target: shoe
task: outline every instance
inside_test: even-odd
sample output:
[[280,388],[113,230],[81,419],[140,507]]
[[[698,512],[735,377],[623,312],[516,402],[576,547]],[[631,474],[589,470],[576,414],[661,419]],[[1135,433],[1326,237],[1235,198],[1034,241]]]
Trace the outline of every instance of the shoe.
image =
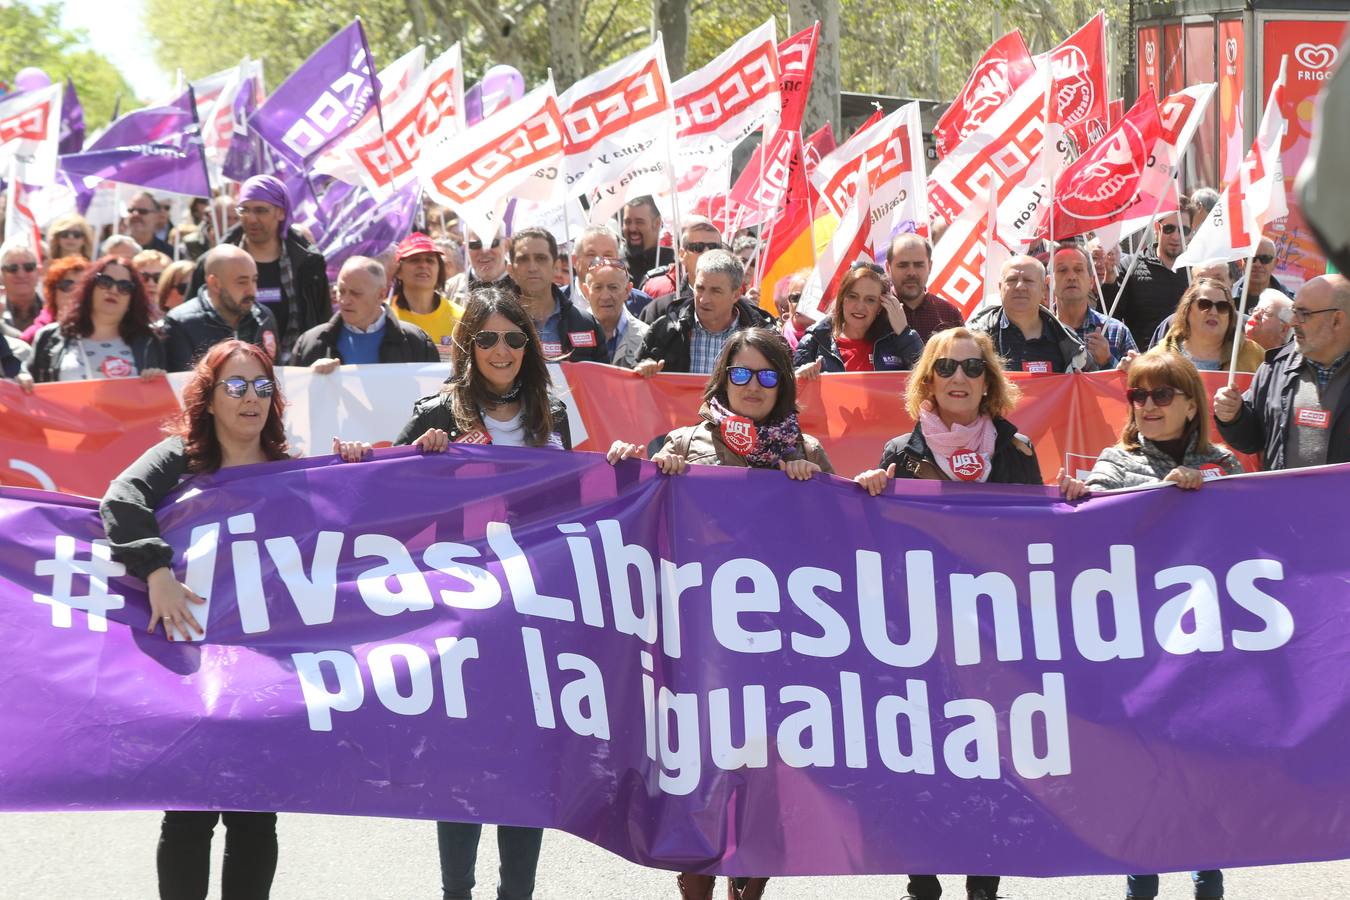
[[677,876],[677,885],[680,891],[681,900],[711,900],[715,882],[715,876],[690,873],[682,873]]
[[745,880],[745,885],[738,889],[736,885],[736,879],[728,879],[728,900],[760,900],[765,894],[766,887],[769,877],[752,877]]
[[997,895],[989,893],[983,889],[975,889],[968,892],[968,900],[997,900]]

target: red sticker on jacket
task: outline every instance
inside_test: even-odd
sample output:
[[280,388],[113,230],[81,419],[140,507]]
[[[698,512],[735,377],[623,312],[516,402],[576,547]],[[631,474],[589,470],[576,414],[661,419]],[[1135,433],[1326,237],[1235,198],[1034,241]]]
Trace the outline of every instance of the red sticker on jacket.
[[108,378],[130,377],[133,373],[132,365],[123,358],[115,357],[107,357],[100,366],[103,375]]
[[484,445],[491,444],[491,439],[489,434],[479,428],[471,431],[464,433],[455,438],[454,443],[480,444]]
[[1208,463],[1200,466],[1199,470],[1205,480],[1211,480],[1224,477],[1228,474],[1224,468],[1216,463]]
[[263,346],[269,357],[275,360],[277,347],[275,334],[270,331],[263,331]]
[[985,461],[980,454],[974,451],[963,448],[954,452],[949,459],[949,466],[953,474],[962,481],[978,481],[985,470]]
[[728,416],[721,424],[720,429],[724,443],[738,455],[745,456],[754,451],[757,446],[757,434],[754,422],[748,418],[737,416]]
[[1035,374],[1048,374],[1052,372],[1052,367],[1050,362],[1046,361],[1026,361],[1023,365],[1023,371]]
[[1302,407],[1296,409],[1295,422],[1301,426],[1322,429],[1328,428],[1330,423],[1330,414],[1329,410]]
[[547,356],[554,357],[562,355],[562,346],[560,342],[555,342],[541,341],[541,346],[542,352]]
[[568,338],[574,347],[589,348],[594,348],[597,344],[595,334],[590,331],[581,331],[579,332],[568,332]]

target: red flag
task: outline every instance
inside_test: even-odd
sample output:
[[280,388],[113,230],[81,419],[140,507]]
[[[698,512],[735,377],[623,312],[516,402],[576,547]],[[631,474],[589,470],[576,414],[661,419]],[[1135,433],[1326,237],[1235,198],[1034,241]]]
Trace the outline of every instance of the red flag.
[[820,25],[819,20],[809,28],[785,40],[778,45],[780,72],[780,99],[781,105],[780,128],[792,131],[800,130],[805,107],[813,75]]
[[801,143],[796,131],[780,128],[758,146],[730,193],[730,200],[738,208],[730,211],[738,228],[753,226],[775,218],[786,200],[793,152]]
[[[824,126],[805,139],[803,149],[803,157],[805,165],[805,171],[808,178],[814,170],[820,159],[832,152],[837,146],[831,123],[827,122]],[[879,113],[873,117],[879,120]]]
[[1146,91],[1118,124],[1065,170],[1057,181],[1053,209],[1053,233],[1057,240],[1076,236],[1118,220],[1137,200],[1150,159],[1162,134],[1162,127],[1153,91]]
[[974,131],[1034,73],[1035,65],[1019,31],[1015,30],[997,41],[984,53],[961,90],[932,130],[939,153],[945,156]]
[[1050,59],[1054,78],[1053,95],[1054,102],[1053,117],[1074,140],[1078,147],[1085,150],[1105,133],[1108,120],[1105,20],[1104,11],[1100,13],[1052,51]]
[[[802,142],[797,132],[787,132],[789,144],[787,183],[782,213],[768,227],[768,238],[761,252],[762,256],[760,270],[771,287],[780,278],[811,263],[813,253],[809,244],[814,238],[811,233],[812,209],[818,199],[807,178]],[[772,309],[772,290],[761,291],[761,304]]]

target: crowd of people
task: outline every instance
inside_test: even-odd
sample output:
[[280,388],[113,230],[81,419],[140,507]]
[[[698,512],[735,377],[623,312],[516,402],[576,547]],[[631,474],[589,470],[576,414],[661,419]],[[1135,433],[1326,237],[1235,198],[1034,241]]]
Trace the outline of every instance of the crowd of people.
[[[238,196],[191,204],[192,220],[173,227],[150,192],[131,197],[118,232],[100,239],[79,215],[61,216],[50,225],[42,258],[22,244],[0,247],[4,302],[3,374],[31,392],[37,383],[190,374],[182,413],[167,435],[111,484],[101,508],[114,558],[148,585],[152,630],[178,639],[202,631],[192,612],[198,599],[169,568],[178,551],[162,541],[153,510],[185,477],[288,456],[274,365],[307,366],[320,375],[354,363],[447,362],[451,373],[440,392],[419,400],[395,442],[435,453],[462,442],[572,450],[565,406],[550,395],[549,361],[605,362],[643,377],[674,371],[708,376],[701,403],[685,425],[648,443],[617,441],[607,452],[612,464],[646,456],[670,477],[699,464],[777,469],[794,482],[836,472],[824,447],[798,422],[797,385],[836,372],[909,371],[905,402],[914,427],[879,447],[876,468],[842,474],[872,497],[888,492],[891,480],[917,478],[975,483],[1041,484],[1036,450],[1016,426],[1019,389],[1007,374],[1124,370],[1130,419],[1084,479],[1062,474],[1058,485],[1069,502],[1091,502],[1092,492],[1168,482],[1189,490],[1242,469],[1232,451],[1258,454],[1265,470],[1350,461],[1350,281],[1338,274],[1314,278],[1292,294],[1273,276],[1274,244],[1264,239],[1247,272],[1224,263],[1187,272],[1170,268],[1214,199],[1202,193],[1157,221],[1133,256],[1093,239],[1039,247],[1004,264],[992,299],[970,316],[928,290],[933,245],[915,233],[896,236],[881,264],[857,263],[841,278],[828,315],[816,322],[797,309],[809,272],[765,286],[766,305],[747,273],[759,245],[752,235],[723,235],[713,221],[688,215],[665,247],[665,224],[652,198],[633,199],[621,211],[621,229],[592,225],[564,247],[548,229],[524,226],[489,241],[464,237],[441,211],[378,257],[349,257],[330,286],[327,263],[290,217],[290,202],[277,179],[261,175],[243,184]],[[206,897],[211,831],[222,817],[229,837],[224,873],[232,898],[266,898],[277,860],[274,814],[171,811],[165,815],[159,852],[161,897]],[[501,897],[530,898],[543,834],[538,828],[500,828]],[[470,897],[480,826],[442,822],[438,826],[444,898]],[[1209,397],[1199,372],[1228,369],[1256,374],[1247,392],[1225,387]],[[680,897],[705,900],[714,892],[714,878],[689,871],[677,877]],[[765,893],[768,878],[730,879],[727,897],[751,900]],[[931,900],[943,890],[934,875],[911,875],[908,896]],[[1000,879],[982,874],[965,881],[970,900],[994,898]],[[1197,897],[1222,897],[1222,872],[1197,872]],[[365,458],[368,445],[335,439],[333,451],[352,463]],[[1128,897],[1154,897],[1157,876],[1131,876]],[[228,225],[219,242],[212,237],[212,217]],[[1229,447],[1211,441],[1211,421]]]

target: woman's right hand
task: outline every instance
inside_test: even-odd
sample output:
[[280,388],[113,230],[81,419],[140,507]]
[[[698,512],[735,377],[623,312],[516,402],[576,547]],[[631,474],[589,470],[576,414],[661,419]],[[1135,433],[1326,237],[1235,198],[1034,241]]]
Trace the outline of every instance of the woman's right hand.
[[1065,500],[1071,502],[1089,496],[1091,491],[1082,480],[1068,476],[1065,470],[1061,468],[1058,474],[1058,485]]
[[420,448],[425,453],[436,453],[445,451],[448,447],[449,437],[447,432],[438,428],[430,428],[414,441],[412,446]]
[[867,490],[870,496],[877,496],[883,492],[895,473],[895,464],[891,463],[885,470],[879,469],[873,469],[862,472],[853,479],[855,483]]
[[372,450],[372,445],[367,442],[357,441],[343,441],[334,435],[332,447],[333,454],[339,456],[344,463],[361,462]]
[[27,372],[20,372],[16,377],[17,384],[24,393],[28,395],[33,395],[35,388],[35,382],[32,376]]
[[795,376],[798,381],[808,381],[816,379],[821,375],[822,365],[822,358],[818,358],[809,363],[807,363],[795,370]]
[[619,461],[636,458],[641,459],[644,449],[638,445],[616,439],[605,456],[607,460],[612,466]]
[[171,569],[163,567],[150,574],[147,582],[151,613],[147,634],[153,634],[158,624],[163,623],[166,637],[170,640],[177,640],[175,633],[181,634],[181,640],[191,640],[193,632],[203,636],[204,630],[190,610],[190,603],[202,604],[206,601],[176,579]]
[[659,452],[651,459],[665,475],[681,475],[687,470],[688,464],[683,457],[668,452]]
[[1129,368],[1133,362],[1139,355],[1138,350],[1130,350],[1125,353],[1117,364],[1116,369],[1122,372],[1128,373]]

